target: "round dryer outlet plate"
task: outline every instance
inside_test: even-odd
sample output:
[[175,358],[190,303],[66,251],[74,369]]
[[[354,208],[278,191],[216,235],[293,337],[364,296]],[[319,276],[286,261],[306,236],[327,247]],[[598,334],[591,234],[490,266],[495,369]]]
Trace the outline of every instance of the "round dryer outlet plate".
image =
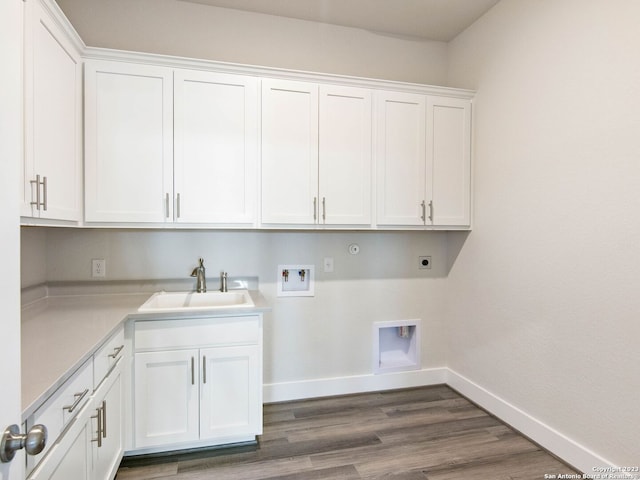
[[349,253],[353,255],[357,255],[359,253],[360,249],[359,245],[354,243],[349,245]]

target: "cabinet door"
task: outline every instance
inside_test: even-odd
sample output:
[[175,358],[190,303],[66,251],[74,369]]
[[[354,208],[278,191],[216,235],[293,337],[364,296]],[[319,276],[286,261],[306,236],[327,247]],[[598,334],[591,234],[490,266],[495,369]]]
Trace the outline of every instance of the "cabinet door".
[[173,204],[170,200],[173,194],[173,131],[172,70],[167,68],[116,62],[87,61],[85,68],[85,220],[91,222],[158,222],[171,221],[173,214]]
[[81,60],[79,54],[63,32],[45,11],[40,2],[31,1],[26,4],[27,10],[25,36],[25,136],[24,189],[22,215],[52,219],[79,221],[81,216],[81,112],[82,99],[81,70]]
[[101,430],[99,434],[101,438],[100,444],[93,442],[93,472],[92,479],[97,480],[111,480],[115,475],[122,458],[123,450],[123,416],[122,375],[120,371],[116,370],[107,379],[107,383],[99,391],[105,391],[104,396],[100,396],[95,405],[95,410],[101,417]]
[[346,225],[367,225],[371,223],[372,122],[371,91],[366,89],[322,85],[320,89],[319,104],[319,172],[320,222],[325,224]]
[[146,447],[196,440],[199,438],[198,349],[188,350],[136,353],[135,358],[134,414],[135,420],[135,448]]
[[377,139],[376,155],[377,159],[377,224],[382,225],[424,225],[424,209],[422,205],[431,194],[427,189],[426,174],[425,118],[426,100],[424,95],[381,91],[376,93]]
[[470,214],[471,170],[470,151],[471,105],[470,100],[444,97],[429,97],[427,101],[427,149],[428,163],[432,165],[432,180],[433,192],[430,216],[433,226],[470,226]]
[[54,442],[48,454],[28,476],[28,480],[85,480],[92,479],[91,470],[91,459],[90,446],[95,434],[92,438],[91,426],[92,422],[90,416],[88,405],[84,415],[80,414],[74,421],[63,435],[57,439],[48,440]]
[[[89,474],[88,452],[90,437],[88,429],[89,423],[87,423],[81,431],[77,435],[74,441],[66,452],[62,459],[53,473],[48,478],[51,480],[62,480],[77,479],[79,480],[93,478]],[[44,477],[34,477],[39,479]]]
[[174,96],[175,122],[174,126],[175,158],[175,219],[180,222],[203,223],[254,223],[256,218],[258,115],[258,80],[252,77],[183,70],[175,70],[174,75]]
[[262,386],[260,369],[259,346],[222,347],[201,350],[202,380],[200,432],[203,440],[212,438],[233,437],[244,435],[259,435],[262,430]]
[[272,80],[262,80],[262,224],[313,224],[317,222],[318,154],[318,86],[310,83]]

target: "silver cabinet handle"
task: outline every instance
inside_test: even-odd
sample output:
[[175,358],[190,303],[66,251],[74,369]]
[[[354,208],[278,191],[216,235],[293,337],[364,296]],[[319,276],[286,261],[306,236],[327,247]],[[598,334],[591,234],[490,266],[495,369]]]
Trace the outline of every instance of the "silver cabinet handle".
[[99,449],[102,445],[102,419],[103,421],[102,413],[101,411],[102,407],[96,409],[96,415],[92,416],[91,415],[91,419],[96,419],[97,421],[97,437],[96,439],[92,439],[91,442],[96,442]]
[[433,201],[430,201],[429,204],[429,220],[433,223],[434,216],[434,212]]
[[74,394],[75,399],[72,405],[66,406],[63,407],[63,410],[67,410],[71,414],[78,406],[84,398],[88,393],[90,389],[86,388],[83,392]]
[[[40,207],[43,207],[43,210],[47,210],[46,205],[46,193],[47,187],[46,189],[47,181],[45,176],[41,182],[41,176],[36,174],[36,179],[29,182],[33,186],[35,183],[36,195],[36,201],[31,201],[29,204],[36,207],[36,210],[40,211]],[[41,184],[43,188],[44,201],[41,201],[42,199],[40,191]]]
[[124,348],[124,344],[117,347],[115,347],[113,353],[109,354],[108,353],[108,358],[116,358]]
[[206,356],[203,355],[203,383],[206,384]]
[[426,211],[425,209],[426,205],[424,199],[421,203],[421,209],[422,213],[421,215],[421,219],[425,224],[426,220]]
[[103,400],[102,405],[102,437],[105,438],[107,437],[107,405],[106,400]]
[[169,193],[166,193],[165,196],[165,217],[168,218],[169,218],[169,207],[170,209],[169,200]]
[[326,221],[326,199],[324,196],[322,199],[322,218],[324,224]]
[[177,193],[176,210],[176,217],[179,218],[180,218],[181,203],[180,194],[181,193]]
[[317,197],[314,196],[313,203],[313,219],[315,223],[317,220]]
[[191,381],[192,385],[195,385],[195,381],[194,364],[194,358],[192,355],[191,360]]
[[44,175],[42,184],[43,188],[43,200],[42,204],[44,212],[45,211],[47,211],[48,202],[47,199],[48,186],[47,185],[47,177],[45,176]]
[[43,450],[46,445],[48,432],[45,426],[40,424],[35,425],[29,430],[27,434],[20,434],[19,426],[14,424],[6,428],[3,433],[0,442],[0,462],[5,463],[10,462],[14,457],[16,451],[25,448],[27,454],[32,455],[37,455]]

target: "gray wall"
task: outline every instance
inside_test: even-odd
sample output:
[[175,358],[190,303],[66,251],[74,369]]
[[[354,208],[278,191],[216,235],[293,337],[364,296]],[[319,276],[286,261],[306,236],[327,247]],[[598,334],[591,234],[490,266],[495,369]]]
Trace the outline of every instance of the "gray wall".
[[640,444],[637,439],[640,350],[637,343],[640,336],[640,220],[640,28],[640,2],[624,0],[504,0],[450,44],[450,83],[478,90],[474,107],[475,163],[475,226],[447,279],[449,362],[450,367],[575,441],[619,465],[638,464]]
[[344,27],[171,0],[57,0],[61,7],[74,25],[86,44],[90,46],[129,50],[265,66],[440,85],[446,81],[446,44],[442,42],[424,41],[374,33],[360,29]]

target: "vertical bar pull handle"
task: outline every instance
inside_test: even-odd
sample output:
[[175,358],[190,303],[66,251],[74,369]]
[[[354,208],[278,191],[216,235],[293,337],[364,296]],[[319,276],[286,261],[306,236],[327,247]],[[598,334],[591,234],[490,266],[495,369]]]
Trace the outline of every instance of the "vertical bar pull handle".
[[165,217],[168,218],[169,218],[169,207],[170,209],[169,200],[169,193],[166,193],[165,198]]
[[48,190],[47,177],[45,176],[44,175],[42,183],[43,189],[43,200],[42,204],[44,212],[45,211],[47,211],[48,203],[47,196]]
[[44,184],[40,181],[40,175],[36,175],[36,179],[35,180],[31,180],[28,182],[32,185],[35,184],[36,188],[36,201],[34,202],[29,203],[37,208],[35,209],[39,211],[40,211],[40,206],[41,206],[45,205],[39,200],[41,199],[40,194],[40,185]]
[[422,223],[426,223],[426,205],[424,199],[421,203],[421,220],[424,222]]
[[194,385],[195,385],[194,359],[193,355],[191,358],[191,384]]
[[203,383],[206,384],[206,356],[203,355]]
[[105,438],[107,437],[107,405],[106,400],[103,400],[102,405],[102,437]]
[[433,202],[432,199],[429,203],[429,219],[433,224],[434,216],[434,211]]
[[176,217],[179,218],[180,218],[181,201],[180,197],[180,193],[177,193],[176,210]]
[[313,203],[313,216],[314,224],[317,220],[317,197],[314,196]]
[[326,221],[326,199],[324,196],[322,199],[322,218],[324,224]]
[[97,420],[97,437],[98,438],[90,440],[93,442],[97,442],[99,449],[102,445],[102,419],[101,408],[97,408],[99,409],[96,409],[96,415],[90,417]]

